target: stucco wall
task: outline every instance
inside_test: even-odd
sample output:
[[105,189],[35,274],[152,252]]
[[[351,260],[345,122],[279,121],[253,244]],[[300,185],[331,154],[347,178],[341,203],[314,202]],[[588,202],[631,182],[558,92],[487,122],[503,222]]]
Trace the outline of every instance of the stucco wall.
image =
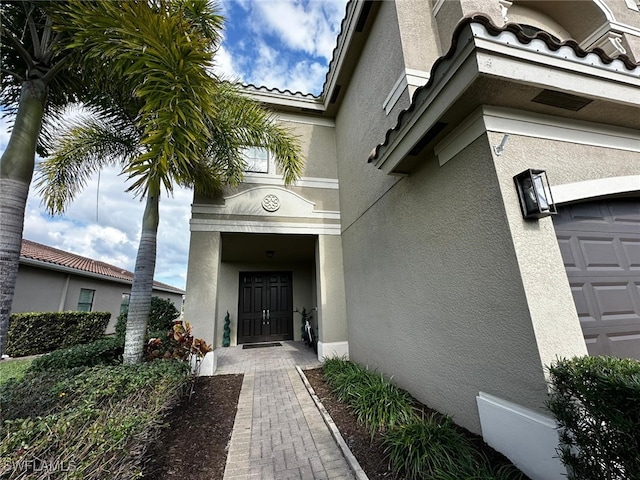
[[346,303],[342,249],[341,238],[337,236],[319,235],[316,250],[316,274],[318,289],[318,314],[319,328],[318,337],[320,341],[326,343],[347,341],[348,337],[346,317]]
[[480,390],[531,408],[540,409],[546,397],[546,384],[514,247],[510,235],[499,184],[486,136],[482,136],[441,168],[434,159],[400,182],[373,205],[343,235],[350,355],[355,360],[381,369],[420,400],[445,413],[453,414],[456,422],[476,432],[480,429],[475,398]]
[[364,49],[347,90],[344,95],[343,103],[336,119],[336,129],[339,133],[336,138],[339,180],[344,187],[340,191],[341,219],[343,231],[349,227],[380,195],[395,183],[398,179],[389,177],[368,165],[367,160],[373,147],[383,141],[385,132],[395,125],[399,111],[409,105],[409,96],[405,92],[388,117],[383,110],[384,101],[405,68],[394,2],[382,2],[369,35],[369,40]]
[[[81,288],[95,290],[92,311],[107,311],[111,313],[111,317],[105,333],[113,333],[122,301],[122,295],[130,292],[131,288],[129,284],[104,280],[40,268],[28,265],[20,265],[18,275],[12,308],[13,313],[29,312],[76,311]],[[154,290],[152,295],[171,300],[177,308],[181,309],[182,295],[162,291]]]
[[[305,158],[305,168],[303,173],[303,177],[337,178],[337,170],[335,160],[335,145],[334,126],[317,125],[290,120],[280,122],[284,127],[289,129],[293,134],[297,136],[300,143],[301,151],[303,158]],[[313,123],[313,118],[308,121]]]
[[215,289],[217,288],[220,265],[221,237],[219,232],[191,232],[190,240],[184,312],[185,320],[189,321],[193,327],[193,333],[195,337],[204,339],[208,344],[216,345],[215,330],[216,300]]

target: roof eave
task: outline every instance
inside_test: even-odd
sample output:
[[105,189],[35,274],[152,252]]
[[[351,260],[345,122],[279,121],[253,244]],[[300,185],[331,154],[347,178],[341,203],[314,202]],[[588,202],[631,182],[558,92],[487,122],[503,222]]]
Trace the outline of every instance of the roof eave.
[[[489,31],[490,26],[482,23],[469,22],[458,33],[456,48],[435,64],[429,83],[415,92],[411,106],[400,115],[397,126],[387,132],[384,142],[373,150],[369,161],[388,174],[405,174],[407,169],[402,166],[409,154],[437,123],[451,105],[481,76],[488,76],[516,84],[525,84],[541,88],[565,91],[592,99],[599,99],[640,107],[637,90],[640,85],[640,67],[631,68],[627,59],[603,59],[601,52],[581,52],[571,45],[560,45],[553,51],[544,40],[535,39],[523,44],[512,31],[505,29],[498,33]],[[607,82],[607,89],[602,88],[602,82]]]

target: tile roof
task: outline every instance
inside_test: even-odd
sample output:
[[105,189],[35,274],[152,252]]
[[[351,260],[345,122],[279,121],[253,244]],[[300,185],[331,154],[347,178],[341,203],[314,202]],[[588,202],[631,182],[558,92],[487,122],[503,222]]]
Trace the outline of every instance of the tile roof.
[[387,131],[383,142],[377,145],[370,154],[368,162],[371,163],[378,159],[382,151],[390,144],[392,136],[396,136],[403,125],[423,99],[427,92],[433,85],[438,77],[435,73],[449,60],[456,54],[461,34],[469,25],[476,24],[483,26],[487,33],[493,37],[497,37],[504,32],[511,32],[520,44],[527,45],[536,40],[544,42],[549,50],[555,52],[564,47],[571,48],[576,58],[582,59],[593,53],[599,58],[603,65],[608,65],[613,63],[620,64],[628,71],[634,71],[639,68],[640,64],[634,62],[629,56],[622,54],[614,58],[609,56],[600,48],[585,50],[574,40],[560,41],[544,31],[539,31],[534,35],[527,35],[519,24],[513,23],[508,23],[502,27],[497,27],[488,16],[477,14],[461,20],[454,31],[452,43],[447,53],[436,60],[432,67],[429,82],[414,91],[410,106],[399,113],[396,125]]
[[[134,275],[133,272],[99,261],[61,250],[25,239],[23,238],[20,259],[29,259],[75,270],[82,272],[100,275],[126,281],[132,284]],[[154,281],[154,288],[172,291],[176,293],[184,293],[184,291],[175,287],[159,282]]]

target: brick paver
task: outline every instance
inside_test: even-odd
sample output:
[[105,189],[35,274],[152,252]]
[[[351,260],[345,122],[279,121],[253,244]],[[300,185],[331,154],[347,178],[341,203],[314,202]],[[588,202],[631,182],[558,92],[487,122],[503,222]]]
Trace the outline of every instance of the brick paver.
[[312,351],[301,342],[283,342],[281,347],[246,349],[231,347],[217,350],[217,374],[243,373],[244,377],[223,480],[250,479],[274,480],[297,479],[313,480],[350,479],[355,478],[297,372],[294,366],[311,367],[320,365]]

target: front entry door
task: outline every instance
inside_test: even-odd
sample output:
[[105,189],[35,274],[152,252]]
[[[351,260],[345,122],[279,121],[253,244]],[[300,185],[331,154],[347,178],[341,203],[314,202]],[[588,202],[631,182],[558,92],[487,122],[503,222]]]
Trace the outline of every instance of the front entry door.
[[292,272],[240,272],[238,343],[249,343],[286,340],[293,340],[293,313],[292,290]]

